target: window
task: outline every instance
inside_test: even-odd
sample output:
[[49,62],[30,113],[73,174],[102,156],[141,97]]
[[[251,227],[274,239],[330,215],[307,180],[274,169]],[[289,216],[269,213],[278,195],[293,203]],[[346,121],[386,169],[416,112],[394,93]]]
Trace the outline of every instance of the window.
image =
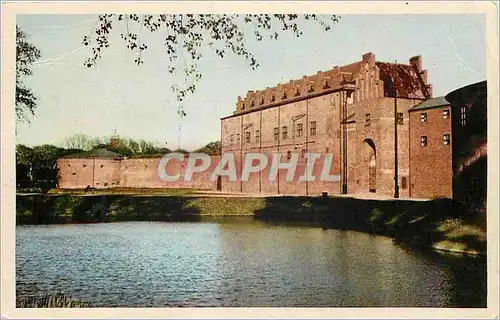
[[274,102],[275,101],[275,97],[274,93],[271,97],[271,102]]
[[403,190],[406,189],[407,189],[407,177],[405,176],[404,175],[401,179],[401,186]]
[[327,89],[331,87],[330,86],[328,80],[325,80],[324,83],[323,89]]
[[399,113],[398,111],[397,115],[397,119],[396,117],[397,123],[399,125],[403,125],[404,123],[404,118],[403,113]]
[[287,151],[287,159],[291,159],[291,151]]
[[240,144],[240,134],[238,133],[236,137],[236,143],[239,144]]
[[100,168],[103,168],[103,165],[101,163]]
[[297,135],[298,137],[302,137],[303,135],[303,125],[304,124],[301,123],[297,124]]
[[254,101],[252,100],[250,104],[250,107],[254,107]]
[[309,88],[308,92],[311,93],[315,91],[313,86],[311,85]]
[[427,113],[422,113],[420,114],[421,118],[421,122],[427,122]]
[[448,119],[450,116],[450,111],[448,108],[447,110],[443,110],[443,119]]
[[241,106],[242,106],[241,109],[244,110],[245,110],[245,103],[242,103]]
[[260,101],[261,106],[263,103],[264,105],[265,100],[264,102],[264,97],[262,97]]
[[83,167],[86,167],[86,164],[83,164]]
[[301,90],[297,89],[295,95],[296,96],[300,96],[300,91]]
[[256,130],[255,136],[256,142],[260,142],[260,130]]
[[426,147],[427,145],[427,136],[421,136],[421,145],[422,147]]
[[287,139],[287,126],[283,126],[282,129],[282,137],[283,139]]
[[354,101],[353,94],[348,94],[347,97],[347,103],[349,104],[353,104]]
[[231,134],[230,137],[230,144],[231,146],[234,142],[234,134]]
[[285,92],[284,91],[282,97],[283,101],[285,99],[287,99],[287,93]]
[[72,167],[71,166],[68,162],[68,167]]
[[451,134],[447,133],[443,135],[443,144],[446,145],[450,145],[450,135]]
[[304,158],[305,156],[306,151],[307,150],[303,149],[301,151],[301,157]]
[[245,139],[246,143],[250,143],[251,137],[251,132],[247,131],[246,133],[245,131]]
[[460,116],[460,122],[462,127],[465,127],[466,125],[467,111],[466,107],[461,107]]
[[365,115],[365,126],[369,126],[371,122],[370,114],[368,113],[366,114]]
[[310,124],[310,135],[316,135],[316,121],[311,121]]
[[275,127],[274,130],[274,140],[279,140],[279,127]]

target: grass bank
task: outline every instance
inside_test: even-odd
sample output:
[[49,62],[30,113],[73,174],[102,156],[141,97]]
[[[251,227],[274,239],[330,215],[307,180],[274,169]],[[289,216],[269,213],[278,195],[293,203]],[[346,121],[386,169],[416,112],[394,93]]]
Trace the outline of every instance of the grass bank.
[[199,221],[215,217],[236,216],[253,216],[257,219],[274,224],[298,222],[325,228],[355,230],[389,236],[398,241],[414,246],[430,247],[441,250],[479,254],[486,254],[486,217],[464,211],[450,200],[417,201],[391,200],[366,200],[341,197],[272,197],[262,198],[228,197],[210,197],[192,194],[150,194],[146,195],[126,194],[61,194],[43,195],[17,195],[16,222],[20,224],[77,223],[127,221]]
[[221,197],[188,196],[178,195],[131,195],[121,194],[117,195],[111,194],[105,195],[53,194],[51,195],[18,195],[16,201],[16,220],[17,224],[79,223],[126,221],[132,220],[143,221],[197,221],[216,216],[253,216],[256,210],[264,208],[265,203],[264,198],[243,198]]

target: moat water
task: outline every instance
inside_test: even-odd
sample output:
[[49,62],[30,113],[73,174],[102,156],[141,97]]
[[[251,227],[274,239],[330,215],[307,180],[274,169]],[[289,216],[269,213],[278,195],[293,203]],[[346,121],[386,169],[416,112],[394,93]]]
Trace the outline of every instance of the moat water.
[[415,251],[393,243],[390,238],[349,231],[330,230],[301,226],[276,226],[249,219],[229,220],[191,223],[137,222],[35,226],[17,226],[16,231],[16,293],[19,298],[59,292],[98,307],[263,307],[267,306],[282,307],[486,307],[486,259],[453,254]]

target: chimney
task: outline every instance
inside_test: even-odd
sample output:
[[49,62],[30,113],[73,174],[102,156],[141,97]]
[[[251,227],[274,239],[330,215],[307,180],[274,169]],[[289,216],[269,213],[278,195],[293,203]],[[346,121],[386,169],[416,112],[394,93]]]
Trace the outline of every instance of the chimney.
[[367,53],[362,55],[362,61],[369,64],[371,66],[375,64],[375,54],[374,54],[371,52]]
[[410,61],[410,65],[415,66],[419,73],[420,72],[422,71],[422,60],[420,54],[419,56],[415,56],[411,58],[410,57],[409,63]]
[[420,75],[424,83],[427,84],[427,70],[424,70],[420,72]]
[[240,96],[239,95],[237,101],[236,105],[236,109],[238,110],[242,110],[243,109],[242,106],[243,108],[242,103],[242,97]]
[[429,84],[426,86],[428,93],[429,91],[429,97],[432,98],[433,96],[433,89],[431,84]]

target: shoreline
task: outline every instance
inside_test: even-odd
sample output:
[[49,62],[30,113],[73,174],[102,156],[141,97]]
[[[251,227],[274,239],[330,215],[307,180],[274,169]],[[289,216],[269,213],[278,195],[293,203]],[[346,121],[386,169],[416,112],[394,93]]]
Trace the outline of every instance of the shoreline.
[[204,194],[128,194],[75,194],[62,193],[56,194],[16,195],[16,225],[30,225],[84,223],[102,223],[126,221],[134,221],[195,222],[211,220],[215,218],[242,217],[252,217],[263,222],[280,224],[298,222],[325,229],[352,230],[391,237],[394,241],[416,247],[423,247],[443,251],[477,255],[486,255],[486,218],[463,210],[453,201],[446,199],[423,201],[393,200],[370,200],[345,197],[326,197],[286,196],[262,197],[227,196],[219,195],[215,197]]

